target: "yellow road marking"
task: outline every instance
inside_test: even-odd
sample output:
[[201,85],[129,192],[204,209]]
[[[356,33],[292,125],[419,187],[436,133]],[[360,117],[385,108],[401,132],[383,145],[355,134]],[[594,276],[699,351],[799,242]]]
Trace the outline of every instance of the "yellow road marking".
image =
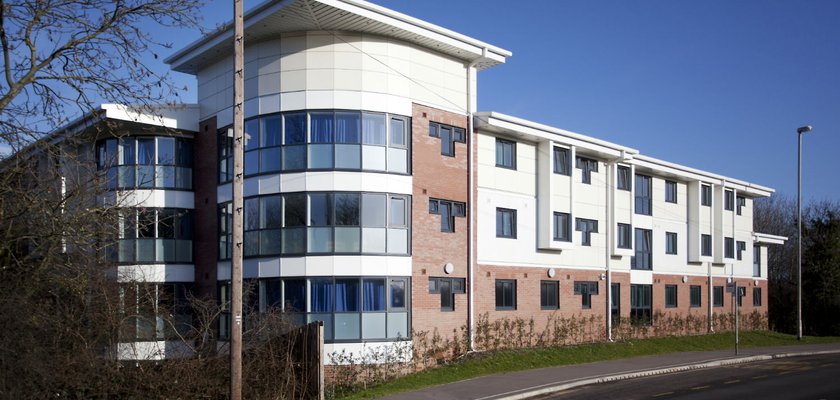
[[724,384],[731,384],[740,382],[740,380],[738,379],[734,379],[736,380],[732,380],[724,382]]
[[711,387],[707,385],[705,386],[700,386],[691,388],[691,390],[700,390],[705,389]]
[[768,376],[766,375],[758,375],[760,376],[756,376],[751,379],[755,380],[765,378]]

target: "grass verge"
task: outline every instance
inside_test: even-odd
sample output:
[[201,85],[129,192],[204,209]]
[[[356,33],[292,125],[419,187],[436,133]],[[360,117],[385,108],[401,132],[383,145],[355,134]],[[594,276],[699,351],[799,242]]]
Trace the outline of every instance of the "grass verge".
[[[528,349],[515,349],[484,353],[473,353],[452,364],[406,376],[373,388],[353,393],[341,398],[346,399],[364,399],[385,396],[401,392],[418,390],[427,387],[488,375],[531,369],[577,364],[650,355],[692,351],[707,351],[734,348],[735,336],[734,331],[707,335],[653,338],[609,343],[598,343],[550,348]],[[740,343],[742,348],[753,347],[840,342],[840,337],[805,337],[800,341],[793,335],[764,331],[755,331],[740,333]]]

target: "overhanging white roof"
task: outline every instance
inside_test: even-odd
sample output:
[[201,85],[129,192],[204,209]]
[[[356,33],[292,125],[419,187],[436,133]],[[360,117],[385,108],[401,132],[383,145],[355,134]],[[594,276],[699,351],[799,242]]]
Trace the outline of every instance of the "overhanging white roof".
[[[258,42],[285,32],[318,31],[353,32],[370,34],[393,38],[431,49],[468,62],[474,62],[477,69],[485,69],[505,62],[506,58],[512,56],[511,52],[438,26],[362,0],[269,0],[256,6],[245,14],[245,43]],[[229,22],[221,28],[178,51],[164,61],[177,71],[194,75],[202,66],[233,52],[233,23]]]

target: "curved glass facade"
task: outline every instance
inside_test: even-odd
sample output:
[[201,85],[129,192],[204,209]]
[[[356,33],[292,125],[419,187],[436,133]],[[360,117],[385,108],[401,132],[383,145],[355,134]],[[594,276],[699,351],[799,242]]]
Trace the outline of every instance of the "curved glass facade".
[[[244,202],[244,257],[267,256],[345,254],[410,255],[410,215],[411,195],[359,192],[298,192],[259,196],[246,198]],[[232,251],[232,203],[221,204],[219,227],[220,259],[229,259]]]
[[164,208],[128,208],[119,210],[119,239],[116,247],[112,247],[108,253],[110,260],[123,264],[183,263],[193,263],[193,211],[188,209]]
[[[357,342],[361,340],[396,340],[408,338],[410,318],[410,277],[315,277],[272,278],[246,281],[244,311],[252,315],[258,312],[281,311],[296,324],[317,321],[324,321],[324,339],[328,342]],[[224,307],[219,319],[219,336],[226,339],[229,335],[230,317],[230,282],[225,282],[220,288],[220,303]],[[249,329],[247,317],[245,330]]]
[[181,338],[189,332],[192,327],[192,316],[188,298],[191,284],[177,283],[155,283],[133,282],[121,284],[119,290],[120,312],[121,316],[120,337],[121,341],[154,341]]
[[192,190],[193,145],[191,139],[162,136],[141,137],[111,138],[97,141],[97,168],[101,171],[105,171],[107,189],[167,189]]
[[[287,112],[261,116],[245,121],[244,176],[284,172],[297,172],[315,170],[337,170],[383,172],[402,174],[410,174],[410,118],[391,114],[360,111],[320,110]],[[231,182],[233,167],[233,134],[230,126],[218,130],[219,164],[219,183]]]

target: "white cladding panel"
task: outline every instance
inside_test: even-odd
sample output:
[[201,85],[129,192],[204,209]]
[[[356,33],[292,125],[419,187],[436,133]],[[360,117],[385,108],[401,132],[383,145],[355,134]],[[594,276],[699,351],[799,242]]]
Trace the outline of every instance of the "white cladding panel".
[[[347,34],[334,34],[327,32],[306,32],[294,34],[286,34],[276,39],[246,45],[245,84],[245,117],[285,110],[326,108],[361,109],[410,115],[412,102],[461,113],[467,109],[467,66],[462,62],[404,42],[369,35]],[[233,95],[231,58],[227,57],[197,72],[201,120],[219,114],[220,126],[227,125]]]

